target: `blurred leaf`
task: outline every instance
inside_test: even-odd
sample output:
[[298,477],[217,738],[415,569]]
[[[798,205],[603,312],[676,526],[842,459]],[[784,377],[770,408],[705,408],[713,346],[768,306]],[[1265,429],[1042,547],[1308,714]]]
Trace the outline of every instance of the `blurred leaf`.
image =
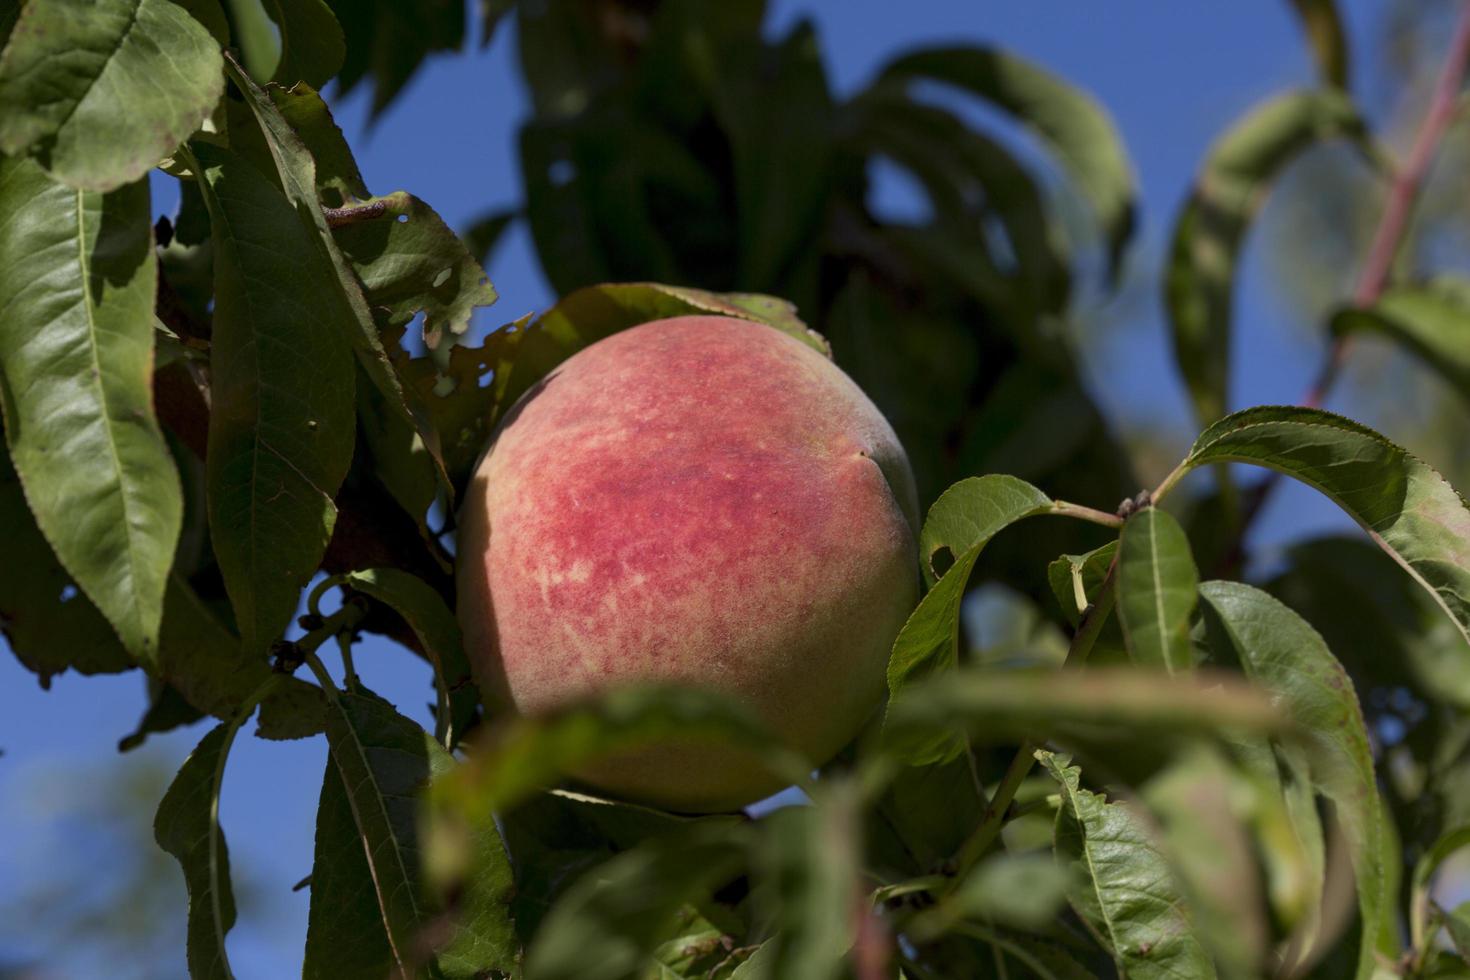
[[762,975],[778,978],[793,977],[829,980],[845,975],[844,960],[854,941],[854,920],[860,893],[860,854],[859,787],[851,781],[830,781],[814,797],[815,805],[786,807],[764,819],[753,865],[757,883],[754,900],[768,920],[779,925],[762,956]]
[[[924,874],[952,856],[982,819],[987,800],[975,774],[973,761],[967,752],[947,762],[922,766],[903,766],[894,776],[869,814],[869,828],[865,836],[875,854],[871,860],[910,874]],[[896,852],[890,845],[890,839],[897,845]]]
[[384,208],[383,216],[335,228],[333,235],[363,284],[369,305],[383,312],[386,326],[402,326],[423,312],[423,337],[432,349],[453,342],[468,330],[472,310],[493,304],[498,296],[482,268],[456,235],[427,204],[403,191],[354,203],[353,207]]
[[219,147],[198,142],[193,149],[205,170],[204,194],[213,220],[216,284],[211,358],[212,400],[207,461],[211,536],[247,654],[261,652],[284,631],[296,610],[300,592],[318,566],[336,521],[334,496],[348,468],[353,448],[353,374],[345,340],[345,310],[321,284],[332,277],[287,198],[245,160]]
[[481,215],[461,236],[471,255],[483,265],[487,265],[508,228],[522,213],[516,208],[502,208],[493,210]]
[[1358,332],[1377,332],[1385,335],[1413,352],[1444,377],[1462,397],[1470,401],[1470,281],[1444,277],[1421,285],[1389,287],[1371,308],[1365,310],[1345,309],[1332,316],[1332,329],[1335,335],[1343,336]]
[[0,391],[11,458],[39,527],[64,567],[111,624],[132,656],[144,664],[155,664],[165,585],[182,521],[182,494],[172,458],[153,414],[150,383],[156,267],[149,224],[148,184],[134,183],[107,194],[73,190],[54,182],[32,160],[0,159],[0,204],[9,216],[0,235]]
[[1455,950],[1461,958],[1470,964],[1470,902],[1463,902],[1453,910],[1444,915],[1444,924]]
[[1205,430],[1189,452],[1188,466],[1229,461],[1252,463],[1276,469],[1319,490],[1357,521],[1435,600],[1452,619],[1463,636],[1470,640],[1470,511],[1463,497],[1429,466],[1369,428],[1320,410],[1292,407],[1261,407],[1233,414]]
[[1307,35],[1322,80],[1336,88],[1347,90],[1349,81],[1349,51],[1343,25],[1334,0],[1290,0]]
[[202,124],[222,95],[220,46],[207,29],[174,0],[47,0],[24,4],[0,59],[0,152],[13,156],[30,153],[57,179],[72,187],[93,191],[109,191],[140,179]]
[[[736,281],[750,288],[791,294],[788,284],[797,271],[793,265],[812,255],[810,243],[820,232],[832,186],[830,168],[832,104],[815,34],[809,22],[800,22],[784,40],[766,47],[743,45],[715,49],[716,58],[724,62],[714,76],[712,107],[731,145],[738,238]],[[751,60],[748,68],[727,63],[743,57]]]
[[395,0],[329,0],[346,37],[346,57],[337,79],[343,96],[353,90],[364,78],[371,77],[373,84],[372,115],[375,119],[406,87],[429,56],[442,51],[458,51],[463,47],[465,36],[466,6],[459,0],[426,0],[407,6]]
[[910,688],[890,704],[884,736],[901,759],[913,742],[922,742],[958,726],[974,737],[1002,740],[1099,737],[1123,731],[1138,739],[1150,734],[1208,734],[1221,730],[1255,733],[1285,732],[1293,727],[1293,718],[1279,711],[1263,693],[1222,675],[1189,679],[1131,668],[1095,668],[1084,671],[1072,670],[1022,672],[960,671],[936,677]]
[[[931,508],[920,536],[920,556],[925,578],[933,584],[896,637],[887,672],[889,695],[896,700],[908,687],[925,678],[947,674],[957,666],[961,603],[972,569],[989,540],[1010,525],[1025,518],[1050,512],[1053,503],[1047,496],[1023,480],[995,474],[960,481],[944,493]],[[931,739],[909,743],[907,763],[911,765],[929,764],[953,758],[962,748],[951,736],[937,734]],[[947,557],[953,562],[946,570],[935,563]],[[892,721],[895,700],[891,701],[885,730]]]
[[288,87],[300,80],[318,89],[334,76],[342,66],[346,52],[342,30],[330,7],[322,0],[263,0],[264,9],[279,30],[281,53],[270,80]]
[[4,445],[0,442],[0,555],[6,556],[0,563],[0,633],[21,664],[38,675],[42,688],[49,687],[51,677],[72,668],[82,674],[117,673],[137,666],[106,619],[73,583],[38,528]]
[[1129,653],[1135,662],[1172,673],[1187,671],[1192,667],[1192,652],[1189,640],[1189,622],[1195,607],[1198,577],[1186,535],[1175,519],[1162,509],[1150,506],[1133,513],[1122,529],[1118,551],[1118,613]]
[[742,705],[700,689],[665,686],[634,686],[614,689],[599,699],[579,703],[540,717],[513,717],[493,728],[466,765],[435,785],[435,801],[461,813],[471,824],[495,811],[506,810],[535,791],[600,759],[677,735],[680,739],[695,742],[703,740],[741,745],[787,782],[802,782],[809,766],[778,745]]
[[1389,848],[1383,837],[1371,745],[1350,679],[1317,633],[1302,618],[1265,592],[1237,582],[1207,582],[1200,586],[1210,646],[1237,661],[1247,677],[1271,693],[1288,716],[1296,720],[1307,745],[1312,783],[1333,803],[1351,850],[1362,921],[1372,927],[1364,929],[1356,975],[1367,978],[1373,971],[1378,924],[1386,912],[1385,869]]
[[437,955],[437,976],[470,978],[494,970],[509,972],[515,956],[514,930],[509,915],[511,869],[495,825],[487,821],[452,843],[468,852],[460,855],[477,873],[459,899],[458,908],[443,914],[425,876],[424,858],[433,851],[420,843],[417,817],[419,800],[432,778],[451,771],[456,763],[423,729],[371,694],[338,693],[327,723],[331,757],[324,778],[319,810],[304,977],[385,976],[400,970],[411,976],[430,942]]
[[880,79],[908,81],[929,79],[969,92],[1010,114],[1049,144],[1097,212],[1107,246],[1110,275],[1117,278],[1125,248],[1135,228],[1135,189],[1131,163],[1110,115],[1092,96],[1035,65],[1000,50],[977,47],[927,48],[900,56],[883,68]]
[[1121,973],[1134,980],[1181,977],[1215,978],[1215,968],[1195,935],[1189,913],[1166,858],[1159,851],[1141,817],[1130,803],[1114,802],[1080,787],[1080,770],[1067,757],[1040,750],[1035,755],[1062,788],[1062,807],[1057,819],[1056,856],[1079,883],[1070,890],[1073,907],[1110,949]]
[[1067,868],[1059,864],[1051,854],[1033,853],[1000,853],[986,859],[971,871],[953,894],[934,909],[920,914],[907,931],[922,937],[933,937],[950,930],[958,922],[965,919],[1026,930],[1041,930],[1052,924],[1067,902],[1071,878]]
[[744,826],[698,822],[679,832],[645,842],[609,860],[581,877],[550,910],[526,956],[525,974],[538,980],[623,980],[640,976],[657,946],[674,925],[681,906],[705,896],[734,876],[742,866],[746,845]]
[[653,980],[727,980],[739,966],[749,958],[751,951],[749,947],[737,947],[733,937],[704,916],[695,905],[684,905],[677,914],[673,935],[653,950],[651,967],[641,976]]
[[218,804],[224,766],[237,724],[221,724],[210,731],[188,757],[159,805],[154,827],[158,845],[179,860],[189,895],[187,956],[190,976],[196,980],[234,977],[227,958],[225,937],[235,922],[235,905],[230,879],[228,850],[218,820]]
[[1201,423],[1212,423],[1227,411],[1231,357],[1232,297],[1237,257],[1251,222],[1274,181],[1298,155],[1317,144],[1335,138],[1362,139],[1365,126],[1350,98],[1335,90],[1319,89],[1292,92],[1275,97],[1255,107],[1212,144],[1194,188],[1175,223],[1164,292],[1176,358]]
[[391,607],[411,628],[434,665],[441,698],[436,740],[447,749],[453,749],[472,722],[480,704],[479,692],[472,678],[457,620],[439,593],[420,579],[406,572],[388,567],[351,573],[343,578],[349,587]]
[[1239,815],[1241,798],[1251,792],[1218,751],[1205,743],[1186,747],[1179,760],[1148,782],[1142,797],[1162,828],[1161,850],[1168,858],[1195,915],[1196,933],[1224,974],[1244,980],[1262,976],[1269,935],[1263,909],[1265,904],[1252,841]]
[[[1419,858],[1415,865],[1411,882],[1410,928],[1413,943],[1416,948],[1422,945],[1428,935],[1432,886],[1435,874],[1445,862],[1457,852],[1470,845],[1470,826],[1461,826],[1439,837]],[[1460,941],[1451,929],[1452,937],[1459,949]]]

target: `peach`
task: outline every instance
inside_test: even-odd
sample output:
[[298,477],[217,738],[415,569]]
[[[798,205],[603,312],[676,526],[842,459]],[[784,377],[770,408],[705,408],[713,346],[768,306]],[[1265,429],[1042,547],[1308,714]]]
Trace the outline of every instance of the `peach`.
[[[686,316],[647,323],[603,339],[567,360],[512,407],[478,466],[460,512],[458,611],[472,665],[489,705],[534,715],[623,683],[656,681],[705,686],[743,703],[779,737],[814,763],[822,763],[854,736],[881,698],[890,646],[917,599],[917,503],[909,463],[891,427],[863,392],[833,363],[799,340],[762,324],[720,316]],[[737,809],[781,788],[740,746],[670,741],[600,762],[579,777],[610,795],[687,813]]]

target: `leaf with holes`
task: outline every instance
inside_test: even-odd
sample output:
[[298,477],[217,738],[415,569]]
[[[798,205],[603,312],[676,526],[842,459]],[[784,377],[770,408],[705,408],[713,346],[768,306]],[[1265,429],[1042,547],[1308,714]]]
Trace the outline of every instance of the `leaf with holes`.
[[1275,469],[1320,491],[1352,517],[1448,614],[1463,636],[1470,640],[1470,509],[1462,496],[1428,465],[1369,428],[1330,413],[1300,407],[1263,407],[1236,413],[1209,427],[1196,441],[1185,463],[1191,468],[1215,462],[1244,462]]
[[337,517],[333,498],[346,473],[353,450],[354,371],[346,338],[345,310],[321,284],[332,277],[287,198],[249,162],[221,148],[199,142],[193,149],[205,171],[203,188],[212,219],[216,293],[211,358],[212,390],[207,477],[211,536],[247,654],[259,653],[282,634],[297,608],[299,593],[319,565]]
[[1419,285],[1390,287],[1369,309],[1345,309],[1333,316],[1331,324],[1334,334],[1342,336],[1358,333],[1376,333],[1384,335],[1410,350],[1445,378],[1463,398],[1470,400],[1470,280],[1444,277]]
[[[1270,693],[1299,724],[1300,734],[1308,746],[1307,762],[1313,786],[1332,802],[1349,843],[1363,922],[1377,924],[1386,911],[1385,870],[1389,844],[1384,838],[1371,744],[1351,681],[1315,630],[1293,611],[1265,592],[1237,582],[1207,582],[1198,589],[1204,604],[1207,641],[1222,661],[1238,663],[1247,677]],[[1374,971],[1377,928],[1365,930],[1358,960],[1358,977],[1368,977]]]
[[236,727],[224,723],[211,730],[185,761],[160,803],[153,827],[158,845],[177,859],[183,870],[188,893],[187,957],[190,976],[196,980],[233,980],[226,950],[226,935],[235,923],[236,911],[230,879],[228,850],[218,820],[219,796],[224,766]]
[[1108,802],[1105,796],[1082,788],[1080,770],[1065,756],[1038,750],[1036,757],[1060,786],[1062,805],[1057,817],[1055,848],[1057,858],[1078,883],[1069,891],[1072,905],[1114,956],[1120,974],[1138,980],[1216,977],[1215,969],[1194,931],[1187,908],[1166,858],[1159,852],[1142,817],[1129,802]]
[[[923,678],[951,670],[957,665],[960,607],[969,576],[984,546],[1000,531],[1022,519],[1053,511],[1053,501],[1027,482],[1000,474],[962,480],[944,493],[931,508],[920,536],[920,555],[926,579],[934,584],[896,637],[887,672],[889,693],[897,701],[906,687]],[[927,745],[915,744],[908,763],[916,765],[950,759],[961,747],[950,738],[937,738]],[[935,560],[947,552],[954,563],[940,575]]]
[[1150,506],[1130,516],[1122,531],[1118,551],[1118,613],[1129,653],[1135,662],[1172,673],[1188,670],[1192,666],[1188,626],[1195,606],[1198,575],[1184,531],[1170,514]]
[[1117,277],[1123,253],[1132,236],[1136,218],[1136,189],[1132,167],[1116,126],[1105,109],[1088,94],[1035,65],[1003,51],[981,47],[927,48],[896,58],[881,71],[881,81],[931,80],[956,87],[991,103],[1040,136],[1051,147],[1093,207],[1104,232],[1112,276]]
[[1275,179],[1300,154],[1318,143],[1337,138],[1363,139],[1365,126],[1350,98],[1340,92],[1326,89],[1299,91],[1276,97],[1254,108],[1211,146],[1195,187],[1175,223],[1164,290],[1176,361],[1183,375],[1198,417],[1208,425],[1227,411],[1232,324],[1232,296],[1237,257],[1250,224]]
[[31,154],[61,183],[91,191],[109,191],[140,179],[203,123],[223,93],[220,45],[205,26],[174,0],[40,0],[24,4],[0,59],[0,152],[12,156]]
[[71,189],[53,181],[32,160],[0,159],[0,200],[8,216],[0,236],[0,396],[11,460],[39,526],[61,564],[112,625],[132,656],[146,665],[156,661],[165,586],[182,522],[182,492],[173,461],[154,416],[150,384],[156,264],[149,225],[149,187],[141,182],[105,194]]

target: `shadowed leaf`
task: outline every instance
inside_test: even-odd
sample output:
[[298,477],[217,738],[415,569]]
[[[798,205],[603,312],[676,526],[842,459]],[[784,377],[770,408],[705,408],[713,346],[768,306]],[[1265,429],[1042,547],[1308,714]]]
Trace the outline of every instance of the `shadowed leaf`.
[[280,38],[280,56],[270,80],[288,87],[300,80],[318,89],[337,73],[343,63],[346,51],[342,30],[331,10],[323,0],[261,0],[265,11],[276,24]]
[[1389,287],[1371,308],[1364,310],[1345,309],[1332,318],[1332,331],[1340,336],[1358,332],[1375,332],[1385,335],[1410,350],[1443,376],[1463,398],[1470,402],[1470,281],[1445,277],[1421,285]]

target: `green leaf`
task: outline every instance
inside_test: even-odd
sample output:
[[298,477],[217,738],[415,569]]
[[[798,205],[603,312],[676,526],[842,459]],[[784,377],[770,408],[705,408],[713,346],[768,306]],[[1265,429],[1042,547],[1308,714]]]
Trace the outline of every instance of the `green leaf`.
[[527,954],[524,973],[539,980],[622,980],[639,976],[662,939],[674,925],[681,906],[706,896],[740,871],[747,844],[744,826],[700,821],[679,832],[645,842],[584,874],[550,910]]
[[1118,613],[1129,653],[1135,662],[1174,673],[1189,670],[1193,663],[1188,628],[1195,605],[1198,577],[1186,535],[1173,516],[1155,507],[1146,507],[1130,517],[1122,530],[1118,552]]
[[1330,324],[1335,335],[1342,336],[1362,332],[1383,334],[1409,349],[1444,377],[1462,397],[1470,401],[1470,282],[1461,279],[1442,277],[1420,285],[1390,287],[1369,309],[1345,309],[1334,315]]
[[187,937],[187,957],[190,976],[196,980],[229,980],[233,975],[227,958],[225,937],[237,917],[230,880],[228,850],[218,820],[219,797],[225,762],[237,725],[221,724],[210,731],[185,761],[161,802],[153,825],[158,845],[177,859],[183,870],[189,897]]
[[899,57],[883,68],[881,79],[907,81],[929,79],[957,87],[987,101],[1010,114],[1048,143],[1091,203],[1105,234],[1111,275],[1117,277],[1122,256],[1135,228],[1136,192],[1132,167],[1121,139],[1107,111],[1090,95],[1035,65],[1003,51],[979,47],[925,48]]
[[[418,829],[419,800],[431,779],[454,770],[454,761],[426,732],[374,695],[342,692],[333,697],[326,724],[332,762],[324,781],[305,969],[306,977],[343,976],[339,952],[364,938],[366,944],[352,953],[368,964],[411,975],[424,952],[422,932],[438,909],[426,883]],[[448,919],[452,927],[439,943],[439,966],[448,976],[469,977],[493,970],[510,972],[514,955],[513,927],[509,917],[510,868],[494,824],[485,820],[460,840],[481,876],[467,902]]]
[[358,423],[362,443],[371,460],[371,472],[413,521],[426,542],[434,538],[428,527],[428,512],[442,490],[436,464],[420,432],[389,405],[386,396],[361,372],[356,386]]
[[1193,678],[1189,675],[1175,677],[1131,668],[1095,668],[1084,671],[1068,670],[1035,672],[964,670],[936,677],[911,688],[891,703],[885,725],[885,742],[902,759],[911,744],[959,726],[972,736],[999,741],[1094,737],[1123,730],[1134,736],[1173,734],[1208,734],[1221,730],[1249,733],[1285,732],[1294,724],[1263,693],[1226,677]]
[[[436,53],[457,51],[463,47],[466,27],[466,6],[459,0],[426,0],[407,7],[396,0],[329,0],[336,13],[346,39],[346,58],[337,79],[343,96],[369,75],[373,82],[372,115],[377,117],[408,84],[428,57]],[[484,28],[491,31],[496,16],[482,14]]]
[[156,264],[151,240],[148,185],[142,181],[105,194],[70,189],[51,180],[34,162],[20,158],[0,160],[0,203],[8,216],[0,235],[0,395],[11,458],[40,529],[71,577],[108,619],[133,657],[146,664],[155,662],[165,586],[182,522],[182,492],[173,461],[153,414],[151,380]]
[[342,30],[330,7],[322,0],[263,0],[263,8],[279,30],[281,51],[270,81],[289,87],[300,80],[319,90],[343,65],[346,51]]
[[955,854],[982,818],[987,798],[979,785],[972,758],[966,752],[943,764],[901,767],[871,810],[865,836],[874,855],[870,860],[906,875],[925,874]]
[[[318,816],[311,903],[304,976],[313,977],[388,975],[401,961],[420,957],[423,945],[411,933],[441,911],[425,880],[417,828],[415,824],[416,800],[433,776],[450,771],[456,763],[422,729],[373,696],[343,695],[329,736],[334,753],[325,773]],[[511,885],[510,867],[494,824],[486,822],[456,844],[467,848],[477,876],[458,898],[457,907],[434,927],[439,940],[438,967],[445,977],[471,977],[488,970],[508,970],[514,954],[513,928],[508,914]],[[383,889],[400,889],[386,900]],[[356,780],[349,795],[344,780]],[[401,947],[405,937],[415,945]]]
[[[961,604],[970,574],[982,550],[993,536],[1019,520],[1052,511],[1053,503],[1044,493],[1022,480],[1001,474],[967,479],[949,488],[932,506],[920,536],[920,554],[925,576],[933,585],[903,627],[895,641],[887,672],[890,695],[896,698],[908,687],[923,678],[952,671],[958,662],[958,635]],[[942,738],[926,745],[914,745],[910,764],[917,765],[952,757],[958,747],[951,739]],[[945,570],[938,565],[947,553],[953,564]]]
[[1298,407],[1262,407],[1234,414],[1209,427],[1194,443],[1186,462],[1189,467],[1228,461],[1251,463],[1275,469],[1319,490],[1346,512],[1433,597],[1470,641],[1470,511],[1463,497],[1432,468],[1371,429],[1330,413]]
[[493,304],[498,296],[479,263],[438,215],[419,199],[402,191],[353,204],[357,207],[385,209],[381,217],[336,228],[333,235],[362,282],[369,305],[384,312],[383,324],[390,327],[404,326],[420,312],[424,313],[423,337],[432,349],[455,341],[467,332],[473,309]]
[[968,920],[1040,932],[1050,925],[1065,906],[1072,880],[1067,868],[1060,865],[1050,853],[998,853],[976,866],[965,878],[954,893],[937,907],[916,917],[906,932],[915,936],[934,937],[951,930],[959,921]]
[[1248,678],[1269,692],[1300,725],[1302,737],[1309,747],[1308,759],[1313,785],[1335,805],[1337,815],[1349,843],[1363,922],[1373,927],[1364,929],[1357,974],[1361,979],[1372,974],[1378,922],[1386,912],[1385,875],[1386,843],[1379,817],[1379,802],[1371,746],[1351,681],[1315,630],[1295,613],[1265,592],[1240,583],[1206,582],[1198,589],[1205,606],[1207,635],[1211,647],[1237,661]]
[[1352,100],[1338,91],[1308,90],[1279,95],[1252,109],[1211,146],[1195,187],[1175,223],[1164,292],[1176,359],[1200,421],[1208,425],[1227,412],[1231,356],[1232,302],[1235,268],[1245,235],[1271,184],[1297,156],[1318,143],[1338,137],[1361,138],[1365,129]]
[[483,214],[475,220],[461,236],[470,252],[483,266],[488,264],[505,233],[521,213],[517,208],[497,208]]
[[1062,805],[1056,828],[1056,857],[1080,883],[1071,890],[1072,905],[1111,951],[1121,974],[1135,980],[1159,978],[1214,978],[1216,970],[1194,933],[1187,908],[1166,858],[1160,853],[1139,813],[1127,802],[1113,802],[1080,786],[1080,770],[1067,757],[1040,750],[1035,755],[1061,787]]
[[1307,36],[1320,75],[1324,82],[1340,89],[1347,90],[1349,80],[1349,51],[1343,24],[1334,0],[1290,0]]
[[769,940],[770,951],[764,955],[767,976],[828,980],[845,975],[844,958],[854,939],[854,920],[860,892],[859,787],[850,781],[823,782],[823,791],[814,795],[814,806],[795,806],[782,809],[765,819],[755,853],[754,870],[757,880],[755,902],[769,922],[779,923],[779,931]]
[[472,678],[457,620],[439,593],[421,579],[399,569],[381,568],[350,573],[343,578],[349,587],[391,607],[410,627],[434,665],[441,699],[436,740],[451,750],[473,721],[480,702],[479,692]]
[[557,712],[532,718],[520,717],[507,720],[466,765],[435,785],[436,801],[463,814],[471,824],[495,811],[508,809],[535,791],[604,757],[624,752],[676,735],[682,740],[741,744],[786,782],[802,782],[810,767],[779,746],[744,707],[705,690],[664,686],[634,686],[615,689],[599,699],[571,705]]
[[223,92],[219,44],[185,6],[169,0],[49,0],[24,4],[0,60],[0,153],[33,155],[54,177],[69,186],[91,191],[109,191],[140,179],[204,122]]
[[329,541],[337,514],[333,498],[350,464],[354,437],[353,367],[344,340],[343,309],[323,286],[331,277],[289,201],[247,161],[221,148],[201,143],[193,148],[205,171],[204,195],[212,217],[216,296],[211,357],[212,395],[207,466],[211,536],[247,654],[262,651],[281,634],[297,609],[299,593],[315,571]]
[[[1461,826],[1442,835],[1420,856],[1414,867],[1411,882],[1410,930],[1414,948],[1419,948],[1428,936],[1431,911],[1431,891],[1434,877],[1442,864],[1456,853],[1470,845],[1470,826]],[[1452,927],[1451,934],[1458,949],[1461,941]]]
[[309,153],[314,169],[313,178],[323,203],[331,207],[341,207],[351,199],[364,200],[370,195],[351,150],[326,103],[315,89],[306,83],[298,83],[288,89],[270,84],[264,91],[279,112],[279,116],[296,135]]
[[[1092,551],[1081,555],[1063,555],[1048,565],[1048,583],[1066,619],[1074,629],[1080,624],[1082,610],[1095,603],[1116,554],[1119,543],[1116,539]],[[1087,662],[1096,665],[1117,665],[1130,662],[1118,617],[1110,615],[1101,627]],[[1079,598],[1073,573],[1075,568],[1083,594]],[[1079,601],[1085,604],[1079,609]]]
[[0,554],[6,557],[0,564],[0,633],[21,664],[38,675],[42,688],[49,687],[51,677],[71,668],[83,674],[116,673],[137,666],[106,619],[73,583],[37,526],[4,446],[0,442]]
[[1444,916],[1444,926],[1456,951],[1463,960],[1470,964],[1470,902],[1463,902]]

